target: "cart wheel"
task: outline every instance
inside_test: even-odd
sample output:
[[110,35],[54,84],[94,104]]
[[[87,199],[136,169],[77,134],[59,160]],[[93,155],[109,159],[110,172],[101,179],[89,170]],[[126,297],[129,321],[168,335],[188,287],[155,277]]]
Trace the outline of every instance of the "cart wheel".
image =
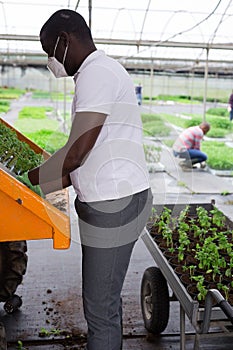
[[7,346],[6,335],[4,326],[1,322],[0,325],[0,350],[7,350]]
[[22,304],[22,298],[15,294],[7,300],[4,305],[4,308],[7,313],[10,314],[14,312],[20,308]]
[[26,241],[15,241],[13,242],[4,242],[0,243],[0,302],[4,302],[13,296],[19,284],[21,284],[23,276],[26,272],[27,264],[27,254],[26,256],[27,246]]
[[168,323],[169,315],[169,295],[168,288],[166,280],[158,267],[150,267],[145,270],[142,280],[141,285],[141,305],[143,318],[145,327],[149,332],[154,334],[158,334],[164,331]]

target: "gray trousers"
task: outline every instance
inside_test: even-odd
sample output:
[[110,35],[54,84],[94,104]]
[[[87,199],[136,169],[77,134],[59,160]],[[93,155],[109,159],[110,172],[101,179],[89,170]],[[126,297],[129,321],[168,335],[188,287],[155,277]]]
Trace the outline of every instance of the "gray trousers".
[[[150,189],[132,196],[129,201],[118,200],[113,203],[108,202],[108,213],[103,212],[103,203],[101,203],[101,210],[97,210],[98,205],[91,205],[86,203],[82,203],[76,198],[75,205],[79,217],[80,234],[82,242],[82,254],[83,302],[84,312],[88,327],[87,344],[86,350],[120,350],[122,347],[122,316],[121,293],[122,288],[130,260],[131,254],[136,241],[143,229],[151,212],[152,202],[152,195]],[[106,241],[109,230],[111,235],[117,234],[117,244],[114,242],[113,246],[92,246],[100,234],[101,241],[106,234]],[[116,210],[109,210],[109,205],[112,204],[112,208],[120,208],[116,203],[123,203],[122,209],[120,215],[116,214]],[[92,237],[90,246],[85,238],[85,232]],[[95,238],[93,241],[93,227],[90,231],[90,225],[95,226]],[[121,235],[125,239],[120,239]],[[114,227],[116,230],[111,231]]]
[[82,246],[83,258],[82,273],[83,271],[83,298],[84,312],[88,327],[87,350],[120,350],[122,345],[122,308],[120,295],[135,241],[124,246],[113,248],[97,248]]

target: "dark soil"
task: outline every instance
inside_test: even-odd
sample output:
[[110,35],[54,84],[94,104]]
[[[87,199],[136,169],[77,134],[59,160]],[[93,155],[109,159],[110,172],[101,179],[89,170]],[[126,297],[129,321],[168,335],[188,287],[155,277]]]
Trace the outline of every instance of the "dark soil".
[[61,211],[68,215],[69,215],[69,199],[68,190],[66,189],[58,191],[46,195],[46,200],[50,202],[50,204],[51,204]]

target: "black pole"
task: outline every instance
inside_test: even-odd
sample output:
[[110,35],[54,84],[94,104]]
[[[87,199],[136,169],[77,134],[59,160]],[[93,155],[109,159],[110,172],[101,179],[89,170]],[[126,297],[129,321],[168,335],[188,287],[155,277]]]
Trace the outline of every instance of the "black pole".
[[89,27],[91,31],[92,21],[92,0],[89,0]]

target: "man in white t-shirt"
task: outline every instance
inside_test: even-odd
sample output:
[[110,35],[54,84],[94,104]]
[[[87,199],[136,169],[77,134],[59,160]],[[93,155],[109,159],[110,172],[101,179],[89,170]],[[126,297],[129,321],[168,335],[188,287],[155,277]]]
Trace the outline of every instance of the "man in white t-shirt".
[[84,19],[75,11],[64,9],[54,13],[43,26],[40,33],[40,39],[43,49],[48,55],[48,67],[56,77],[74,76],[75,92],[72,105],[72,125],[67,143],[39,167],[29,171],[28,177],[33,186],[39,184],[45,194],[72,184],[77,194],[75,206],[78,215],[83,257],[82,263],[83,279],[83,299],[85,316],[88,324],[87,350],[120,350],[122,346],[122,321],[121,292],[133,247],[144,227],[151,212],[152,198],[142,142],[142,126],[133,83],[125,69],[117,62],[95,48],[89,28]]

